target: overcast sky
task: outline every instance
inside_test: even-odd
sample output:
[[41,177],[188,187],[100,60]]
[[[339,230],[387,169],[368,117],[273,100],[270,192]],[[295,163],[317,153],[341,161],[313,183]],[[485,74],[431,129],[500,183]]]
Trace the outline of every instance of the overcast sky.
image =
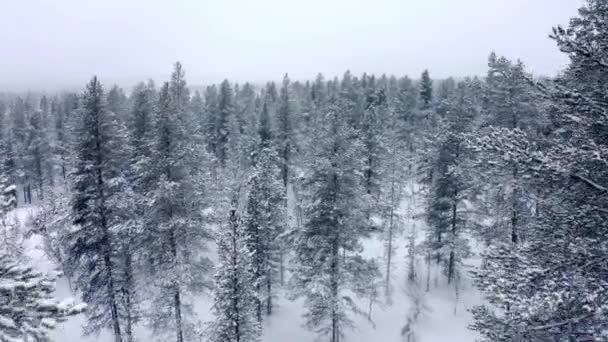
[[150,77],[160,80],[168,78],[173,61],[180,60],[185,65],[189,84],[205,84],[223,79],[258,82],[270,79],[278,79],[287,71],[293,79],[312,79],[319,71],[330,77],[349,69],[356,74],[364,72],[417,76],[427,67],[434,78],[485,74],[487,57],[492,50],[513,59],[521,58],[531,70],[537,74],[554,75],[567,61],[548,37],[552,26],[567,23],[583,0],[213,0],[0,0],[0,89],[46,89],[81,86],[95,73],[106,83],[116,82],[124,86]]

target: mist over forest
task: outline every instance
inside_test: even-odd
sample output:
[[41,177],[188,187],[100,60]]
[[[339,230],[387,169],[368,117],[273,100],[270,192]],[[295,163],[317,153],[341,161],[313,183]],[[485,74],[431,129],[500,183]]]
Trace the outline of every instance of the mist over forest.
[[[395,63],[399,54],[359,56],[356,38],[338,41],[345,60],[362,59],[352,70],[348,64],[337,72],[333,49],[318,43],[310,60],[291,40],[284,46],[285,59],[300,55],[278,81],[271,65],[279,50],[275,45],[264,55],[264,46],[271,38],[233,38],[254,49],[239,58],[270,59],[258,65],[239,64],[224,77],[201,77],[201,64],[176,61],[135,83],[106,81],[110,64],[76,61],[62,79],[49,61],[36,84],[35,70],[24,72],[22,81],[10,65],[21,52],[32,58],[35,44],[7,53],[6,75],[0,95],[0,342],[47,341],[128,342],[145,341],[208,342],[362,342],[370,340],[412,342],[468,341],[495,342],[608,342],[608,1],[585,0],[566,22],[547,26],[544,38],[559,56],[546,54],[539,44],[532,69],[523,59],[488,50],[472,60],[482,60],[476,68],[453,63],[451,78],[433,57],[421,72],[404,75]],[[313,4],[276,7],[304,13],[280,19],[298,23],[317,11],[329,18],[344,8],[331,3],[325,12]],[[129,58],[109,75],[133,64],[124,81],[169,55],[170,45],[151,60]],[[353,12],[386,13],[386,27],[400,27],[386,9],[353,6]],[[537,27],[524,14],[506,17],[516,30]],[[532,42],[514,39],[506,46],[497,32],[496,51]],[[184,7],[166,13],[166,19],[180,12],[186,25],[195,16]],[[446,5],[438,15],[449,22],[459,16]],[[267,5],[243,4],[241,10],[266,13]],[[80,87],[69,86],[85,65],[90,76],[80,80]],[[247,31],[249,17],[224,34]],[[312,27],[300,34],[319,38],[325,30]],[[311,67],[331,64],[330,73],[309,73]],[[149,54],[152,49],[144,39],[131,41]],[[158,24],[132,19],[143,28],[158,30]],[[372,33],[359,41],[373,50]],[[546,15],[568,9],[558,2]],[[498,8],[479,6],[481,13],[493,13]],[[472,23],[453,29],[456,37]],[[324,55],[330,64],[314,64]],[[226,69],[234,58],[226,52]],[[125,42],[117,38],[113,47],[120,48]],[[433,42],[449,45],[445,36]],[[267,22],[253,32],[266,32]],[[466,9],[473,0],[459,0]],[[368,72],[353,71],[372,64]],[[453,52],[456,63],[465,55]],[[431,29],[429,38],[442,35]],[[385,67],[396,71],[375,73]],[[125,13],[107,20],[118,21]]]

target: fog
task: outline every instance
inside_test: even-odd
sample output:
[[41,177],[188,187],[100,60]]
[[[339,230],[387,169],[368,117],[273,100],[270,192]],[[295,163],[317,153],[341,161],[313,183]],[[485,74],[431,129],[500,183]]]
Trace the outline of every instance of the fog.
[[227,78],[237,81],[261,81],[280,78],[286,71],[294,79],[312,79],[319,71],[327,76],[340,75],[348,68],[355,73],[367,72],[417,76],[427,67],[434,78],[485,74],[487,55],[493,50],[512,59],[520,59],[536,74],[554,75],[567,61],[547,36],[555,24],[566,24],[582,2],[578,0],[491,0],[381,0],[324,0],[290,1],[279,0],[181,1],[140,0],[134,1],[27,0],[19,1],[1,0],[0,8],[0,89],[50,89],[62,87],[80,87],[94,74],[99,75],[104,83],[113,82],[126,86],[147,78],[165,79],[170,72],[172,63],[179,60],[184,64],[190,84],[205,84]]

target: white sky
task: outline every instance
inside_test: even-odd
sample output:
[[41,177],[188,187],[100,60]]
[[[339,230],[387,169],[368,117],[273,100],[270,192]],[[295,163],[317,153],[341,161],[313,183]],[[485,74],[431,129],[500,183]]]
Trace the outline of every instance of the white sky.
[[116,82],[125,86],[151,77],[160,80],[168,77],[173,62],[179,60],[185,65],[189,84],[204,84],[224,79],[258,82],[281,77],[286,71],[294,79],[312,79],[319,71],[327,76],[340,75],[347,69],[357,74],[364,72],[406,74],[416,78],[424,68],[429,68],[432,78],[485,74],[487,57],[492,50],[513,59],[521,58],[534,73],[554,75],[567,61],[547,36],[554,25],[567,23],[583,0],[213,0],[0,0],[0,89],[46,89],[81,86],[94,74],[98,74],[104,83]]

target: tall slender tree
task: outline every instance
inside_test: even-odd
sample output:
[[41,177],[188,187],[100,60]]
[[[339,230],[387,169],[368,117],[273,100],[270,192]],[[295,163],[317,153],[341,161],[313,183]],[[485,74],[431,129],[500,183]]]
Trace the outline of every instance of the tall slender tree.
[[120,231],[125,223],[127,214],[124,209],[125,191],[128,187],[123,170],[125,160],[123,132],[114,114],[106,109],[105,98],[102,86],[97,77],[93,77],[84,93],[77,136],[75,168],[71,176],[73,180],[72,197],[72,221],[76,229],[69,232],[68,262],[76,279],[77,288],[81,291],[84,302],[90,306],[87,312],[88,321],[85,329],[85,333],[94,333],[105,327],[111,327],[116,342],[122,342],[121,318],[119,312],[119,303],[120,283],[118,265],[120,261],[117,251],[116,232]]
[[219,256],[217,272],[215,276],[214,304],[212,309],[216,317],[211,326],[211,341],[222,342],[252,342],[259,341],[261,330],[260,324],[256,317],[256,294],[255,285],[256,281],[251,263],[252,253],[248,248],[248,236],[241,223],[235,209],[231,209],[229,218],[228,227],[221,230],[217,243]]
[[198,176],[199,165],[203,162],[200,150],[191,138],[195,127],[192,116],[188,111],[188,92],[181,63],[176,63],[170,83],[165,83],[160,91],[158,104],[153,157],[153,165],[150,169],[151,189],[148,196],[150,202],[144,223],[147,233],[144,237],[149,268],[156,280],[154,284],[158,292],[154,299],[155,310],[152,316],[152,325],[155,332],[174,331],[177,342],[189,340],[194,334],[194,313],[188,300],[191,293],[199,293],[210,286],[209,274],[211,265],[205,254],[206,244],[210,237],[209,232],[201,215],[206,205],[204,190]]
[[422,74],[419,87],[420,87],[419,94],[422,101],[422,108],[424,109],[429,108],[433,100],[433,82],[429,74],[428,70],[424,70]]
[[285,193],[278,164],[278,158],[270,132],[268,113],[265,104],[260,117],[260,125],[259,129],[260,147],[254,158],[254,167],[248,183],[248,193],[243,225],[247,233],[247,243],[252,253],[252,266],[256,282],[257,302],[257,318],[261,321],[263,311],[270,316],[273,308],[274,287],[277,278],[280,274],[280,255],[282,247],[278,236],[285,231],[286,219],[286,202]]
[[371,277],[376,276],[368,262],[359,254],[361,237],[366,234],[367,229],[364,218],[364,205],[361,200],[363,180],[359,171],[362,167],[359,155],[362,147],[354,130],[344,121],[345,117],[339,104],[333,103],[317,136],[314,151],[309,162],[310,171],[307,180],[308,203],[305,209],[307,219],[303,228],[295,233],[295,265],[292,281],[295,297],[306,297],[306,324],[309,328],[322,335],[329,335],[332,342],[338,342],[344,334],[344,330],[354,325],[348,313],[362,312],[356,305],[349,293],[364,294],[369,288]]

